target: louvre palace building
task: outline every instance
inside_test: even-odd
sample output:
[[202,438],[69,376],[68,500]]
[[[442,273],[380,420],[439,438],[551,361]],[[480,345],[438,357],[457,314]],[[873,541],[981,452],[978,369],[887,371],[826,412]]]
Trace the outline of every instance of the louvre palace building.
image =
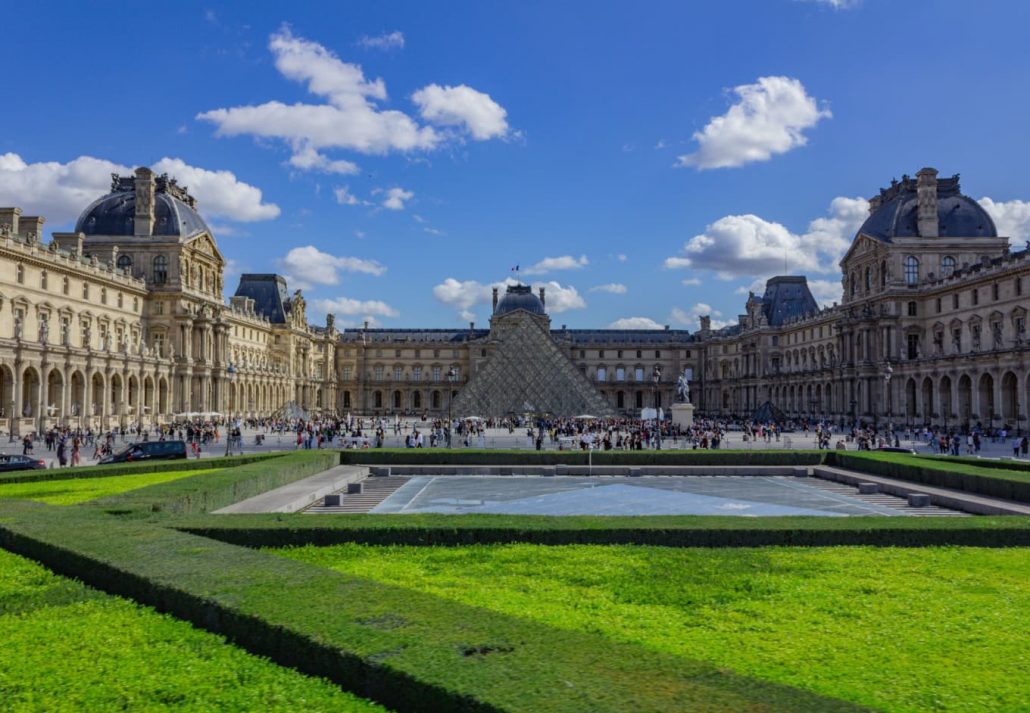
[[820,309],[802,276],[769,278],[762,295],[751,294],[736,324],[715,331],[704,317],[698,330],[584,330],[551,323],[544,291],[517,284],[494,290],[490,324],[457,329],[336,329],[332,314],[321,327],[307,323],[304,296],[275,274],[244,274],[227,304],[223,298],[225,261],[194,197],[173,179],[140,167],[131,177],[113,176],[111,191],[84,208],[73,231],[43,239],[43,217],[22,215],[20,208],[0,208],[0,425],[18,435],[60,424],[104,430],[218,415],[275,416],[291,403],[312,414],[379,416],[639,415],[642,409],[672,404],[680,375],[686,376],[698,415],[746,419],[759,412],[780,417],[965,428],[979,424],[1025,428],[1030,391],[1025,334],[1030,273],[1030,251],[1012,251],[983,207],[961,193],[958,177],[940,178],[933,168],[893,182],[870,200],[870,213],[842,260],[842,303]]

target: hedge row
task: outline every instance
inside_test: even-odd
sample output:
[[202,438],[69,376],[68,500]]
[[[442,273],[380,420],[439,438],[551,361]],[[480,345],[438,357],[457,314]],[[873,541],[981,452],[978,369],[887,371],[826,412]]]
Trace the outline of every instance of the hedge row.
[[863,454],[835,451],[827,458],[827,464],[865,473],[933,486],[1025,503],[1030,502],[1030,477],[1018,472],[989,469],[960,463],[922,457],[891,454],[889,458],[882,454]]
[[210,512],[331,468],[339,463],[339,452],[334,450],[303,450],[213,473],[200,475],[155,485],[92,501],[89,506],[101,509],[109,513],[122,515],[156,513],[184,515]]
[[283,456],[283,452],[266,453],[224,457],[216,457],[197,459],[164,460],[112,465],[57,468],[11,472],[0,475],[0,484],[68,480],[87,478],[97,478],[158,472],[172,472],[182,470],[192,470],[229,468]]
[[589,461],[595,466],[618,465],[669,465],[691,465],[796,466],[821,464],[827,451],[812,450],[754,451],[749,450],[621,451],[594,451],[591,455],[583,451],[478,450],[458,449],[442,449],[399,449],[345,450],[341,451],[341,462],[345,464],[380,465],[526,465],[587,465]]
[[575,516],[554,518],[535,516],[483,515],[353,515],[334,517],[271,514],[219,516],[186,519],[173,525],[179,530],[229,543],[253,548],[354,543],[377,545],[435,546],[523,543],[550,545],[590,544],[597,545],[629,544],[680,547],[838,546],[849,545],[914,547],[955,545],[987,547],[1030,547],[1030,517],[924,518],[892,517],[791,517],[745,518],[726,516],[659,516],[625,517]]
[[651,651],[639,645],[616,642],[593,633],[556,630],[548,626],[199,537],[139,521],[115,519],[83,508],[67,508],[58,517],[51,507],[0,501],[0,546],[39,561],[59,573],[174,614],[283,665],[333,680],[346,689],[400,711],[595,711],[742,710],[791,711],[860,710],[859,706],[721,670],[707,663]]

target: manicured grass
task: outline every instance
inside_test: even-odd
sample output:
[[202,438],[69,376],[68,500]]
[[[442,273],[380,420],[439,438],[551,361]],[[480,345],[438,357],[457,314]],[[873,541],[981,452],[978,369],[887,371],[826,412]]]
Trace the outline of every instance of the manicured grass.
[[1030,550],[957,548],[897,549],[847,548],[820,549],[784,548],[718,550],[623,547],[506,545],[445,548],[340,545],[279,550],[283,556],[544,623],[558,629],[598,632],[607,638],[694,660],[703,660],[734,672],[889,711],[961,711],[1020,710],[1030,698],[1030,656],[1025,645],[1030,635]]
[[189,624],[56,575],[29,560],[0,550],[0,707],[5,711],[217,710],[222,711],[384,711],[380,707],[346,693],[330,683],[286,669],[227,644],[221,637],[195,629]]
[[118,476],[6,484],[0,484],[0,498],[26,499],[54,505],[71,505],[86,502],[97,498],[116,495],[149,486],[187,478],[201,473],[208,474],[219,473],[221,469],[205,469],[198,470],[179,470],[167,472],[157,472]]

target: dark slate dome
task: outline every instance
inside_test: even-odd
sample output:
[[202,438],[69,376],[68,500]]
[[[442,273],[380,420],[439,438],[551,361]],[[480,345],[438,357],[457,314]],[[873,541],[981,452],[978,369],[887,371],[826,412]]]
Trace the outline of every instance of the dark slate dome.
[[[75,231],[86,235],[111,236],[131,236],[135,234],[135,209],[136,205],[135,178],[113,176],[111,192],[95,201],[83,211],[76,223]],[[175,236],[186,239],[211,230],[197,212],[195,199],[173,180],[164,175],[155,179],[154,202],[154,219],[152,236]]]
[[546,314],[544,306],[539,297],[533,294],[531,286],[526,285],[509,285],[504,296],[498,303],[494,315],[501,315],[513,312],[520,309],[535,314],[542,315]]
[[[890,187],[882,190],[871,202],[874,207],[869,217],[858,232],[889,242],[896,237],[919,237],[917,181],[904,175],[901,182],[893,181]],[[960,193],[958,174],[950,178],[937,180],[938,237],[997,237],[996,227],[988,212],[974,200]]]

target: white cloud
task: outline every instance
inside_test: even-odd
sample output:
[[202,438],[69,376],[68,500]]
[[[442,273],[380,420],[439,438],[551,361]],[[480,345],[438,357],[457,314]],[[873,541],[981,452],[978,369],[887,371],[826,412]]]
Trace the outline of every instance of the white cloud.
[[[293,167],[339,173],[352,173],[358,168],[348,161],[334,160],[319,152],[323,149],[340,149],[372,154],[434,149],[453,136],[427,125],[421,125],[404,111],[381,109],[378,103],[387,100],[386,86],[381,78],[367,80],[360,65],[344,62],[323,45],[293,35],[287,25],[270,37],[269,45],[277,70],[288,79],[305,84],[309,93],[326,100],[322,103],[268,101],[262,104],[213,109],[197,114],[196,119],[215,123],[217,136],[249,136],[283,140],[294,152],[289,162]],[[504,135],[507,131],[504,109],[486,95],[467,86],[443,87],[433,84],[416,92],[413,98],[425,119],[443,125],[464,127],[478,140]]]
[[358,205],[364,203],[351,193],[348,186],[341,186],[333,189],[334,196],[337,202],[342,205]]
[[362,36],[358,41],[358,45],[364,48],[387,50],[396,49],[402,49],[405,45],[405,37],[403,33],[399,31],[395,31],[375,36]]
[[188,186],[192,195],[198,199],[198,207],[202,215],[221,216],[235,221],[250,222],[272,219],[280,215],[280,208],[272,203],[263,203],[261,189],[238,180],[232,172],[225,170],[213,171],[189,165],[180,159],[165,157],[151,167],[156,173],[166,173],[178,179],[180,185]]
[[590,288],[590,292],[605,292],[613,294],[626,294],[628,290],[624,284],[618,283],[609,283],[605,284],[599,285]]
[[[112,162],[88,156],[81,156],[67,163],[53,162],[26,163],[17,153],[0,154],[0,204],[20,206],[29,214],[43,215],[52,226],[62,225],[74,219],[93,201],[109,192],[112,173],[130,175],[133,168]],[[279,207],[272,203],[264,203],[261,189],[238,180],[230,171],[213,171],[188,165],[180,159],[165,157],[150,167],[158,173],[167,172],[189,188],[198,201],[201,214],[207,217],[219,217],[246,222],[273,219],[281,213]]]
[[649,318],[643,317],[628,317],[618,319],[612,322],[608,326],[609,329],[647,330],[657,330],[664,329],[664,325],[662,325]]
[[701,280],[698,278],[686,278],[680,282],[685,286],[697,286],[701,285]]
[[522,271],[527,275],[543,274],[554,271],[579,269],[589,264],[589,261],[586,255],[582,255],[578,258],[568,255],[557,257],[547,257]]
[[311,146],[307,145],[302,147],[292,155],[288,162],[291,166],[304,170],[316,171],[349,175],[358,174],[359,168],[354,162],[343,160],[331,160]]
[[[498,287],[502,297],[507,286],[521,283],[512,278],[489,284],[484,284],[474,280],[461,281],[449,277],[433,288],[433,296],[440,302],[456,309],[464,320],[469,321],[476,319],[473,309],[481,305],[490,305],[492,301],[492,287]],[[573,285],[564,287],[557,282],[551,281],[544,283],[536,283],[531,286],[535,294],[541,286],[545,288],[546,311],[550,314],[556,314],[574,309],[586,308],[586,303]]]
[[986,210],[993,220],[1000,236],[1010,237],[1013,243],[1030,240],[1030,201],[1015,200],[1003,202],[996,202],[988,197],[983,197],[978,202]]
[[627,255],[623,254],[619,254],[618,253],[617,258],[618,261],[623,263],[627,262],[628,258]]
[[288,274],[290,282],[301,288],[306,288],[315,284],[334,285],[339,282],[338,271],[358,273],[380,276],[386,272],[386,267],[376,261],[350,257],[335,256],[321,251],[311,245],[291,249],[279,262],[284,271]]
[[682,326],[691,327],[696,329],[700,327],[699,317],[708,316],[712,318],[711,323],[712,329],[719,329],[733,323],[732,321],[719,319],[723,314],[719,311],[713,309],[710,305],[700,302],[694,305],[687,310],[675,307],[671,310],[670,317],[670,322]]
[[667,269],[688,268],[713,270],[724,280],[742,276],[783,274],[785,258],[787,272],[833,272],[868,213],[868,203],[862,198],[837,197],[831,203],[829,216],[812,220],[804,234],[794,234],[781,224],[765,220],[753,214],[724,216],[707,227],[705,232],[690,239],[684,246],[683,254],[667,258],[663,264]]
[[381,300],[360,300],[344,297],[338,297],[331,299],[314,299],[311,303],[317,311],[328,314],[351,316],[364,316],[374,322],[374,316],[389,317],[395,317],[399,316],[398,310]]
[[374,189],[372,193],[377,195],[381,194],[385,195],[380,205],[390,210],[400,211],[405,209],[405,203],[414,197],[414,193],[398,187],[387,189]]
[[488,95],[464,85],[442,87],[436,84],[431,84],[413,93],[412,99],[419,108],[422,118],[433,123],[446,126],[464,126],[476,141],[506,136],[509,128],[506,119],[507,112]]
[[809,96],[799,80],[782,76],[760,77],[755,84],[736,86],[732,91],[739,98],[724,115],[712,117],[703,130],[693,133],[693,139],[699,144],[696,153],[678,156],[678,165],[703,169],[733,167],[756,161],[763,161],[805,144],[807,140],[803,132],[817,124],[820,119],[832,117],[831,112],[825,108],[820,109],[815,99]]
[[442,139],[433,128],[420,126],[402,111],[380,109],[373,103],[387,98],[385,83],[380,79],[366,80],[360,65],[346,63],[320,44],[293,36],[288,27],[284,27],[270,37],[269,48],[275,59],[275,66],[282,75],[294,81],[306,83],[308,91],[327,100],[324,104],[295,103],[288,105],[278,101],[270,101],[263,104],[214,109],[198,114],[197,119],[214,123],[220,136],[250,135],[284,140],[299,154],[309,149],[340,148],[373,154],[434,148]]
[[444,236],[447,234],[443,231],[432,227],[423,227],[424,232],[431,235],[438,236]]
[[822,307],[831,306],[834,302],[841,303],[843,291],[841,280],[833,280],[809,279],[808,284],[809,288],[817,303]]
[[844,10],[856,7],[860,4],[861,0],[802,0],[811,3],[823,5],[831,8],[835,10]]

